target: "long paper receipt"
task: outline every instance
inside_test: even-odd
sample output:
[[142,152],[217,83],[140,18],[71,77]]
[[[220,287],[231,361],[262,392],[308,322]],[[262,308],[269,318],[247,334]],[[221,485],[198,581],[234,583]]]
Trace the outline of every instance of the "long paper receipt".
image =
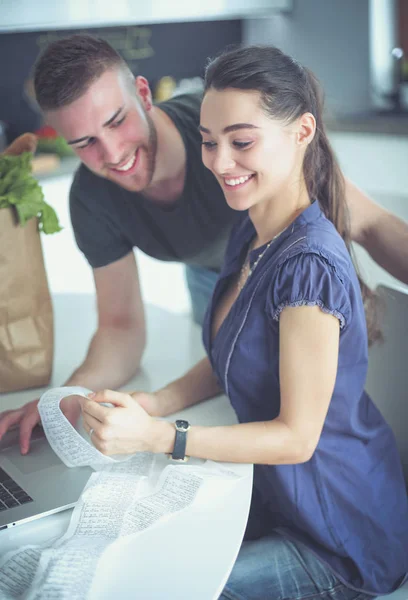
[[73,511],[68,529],[62,537],[44,546],[28,545],[0,556],[0,600],[86,600],[97,572],[99,562],[112,544],[117,544],[131,536],[137,536],[150,527],[162,527],[165,536],[165,525],[168,520],[186,510],[196,502],[208,501],[214,489],[214,477],[220,490],[223,485],[231,486],[241,476],[235,472],[210,461],[196,465],[165,465],[162,458],[149,453],[140,453],[122,458],[106,457],[94,447],[87,436],[74,428],[65,417],[60,408],[61,399],[73,394],[85,396],[91,391],[80,387],[62,387],[49,390],[40,399],[39,410],[43,427],[48,441],[55,452],[67,467],[91,466],[94,471]]

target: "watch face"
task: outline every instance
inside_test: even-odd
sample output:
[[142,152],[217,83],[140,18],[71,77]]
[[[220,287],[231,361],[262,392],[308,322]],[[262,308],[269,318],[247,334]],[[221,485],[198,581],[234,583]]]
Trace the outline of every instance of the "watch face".
[[189,428],[189,422],[185,420],[176,420],[175,424],[177,428],[177,429],[187,431]]

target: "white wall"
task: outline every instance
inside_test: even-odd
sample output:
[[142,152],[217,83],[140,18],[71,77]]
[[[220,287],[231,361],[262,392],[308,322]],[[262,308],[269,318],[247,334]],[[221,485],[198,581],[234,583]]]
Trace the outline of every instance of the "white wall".
[[[337,133],[331,132],[329,137],[338,158],[344,174],[360,187],[382,206],[399,217],[408,222],[408,197],[406,157],[408,157],[408,137],[354,133]],[[408,286],[404,286],[375,263],[363,249],[356,245],[355,249],[361,272],[367,282],[371,287],[375,287],[379,284],[384,284],[408,290]]]

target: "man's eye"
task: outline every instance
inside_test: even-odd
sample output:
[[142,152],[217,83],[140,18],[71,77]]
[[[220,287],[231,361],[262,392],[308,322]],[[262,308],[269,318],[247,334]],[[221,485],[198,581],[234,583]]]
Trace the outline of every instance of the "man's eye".
[[238,141],[234,141],[233,143],[237,148],[242,149],[247,147],[252,143],[251,141],[243,142]]
[[88,147],[92,145],[96,142],[96,138],[92,137],[88,139],[86,143],[80,146],[76,146],[76,149],[83,149]]
[[202,145],[208,150],[211,150],[215,148],[216,144],[215,142],[207,141],[202,141]]
[[112,129],[113,128],[117,128],[118,127],[125,121],[126,117],[127,116],[123,116],[121,119],[111,124]]

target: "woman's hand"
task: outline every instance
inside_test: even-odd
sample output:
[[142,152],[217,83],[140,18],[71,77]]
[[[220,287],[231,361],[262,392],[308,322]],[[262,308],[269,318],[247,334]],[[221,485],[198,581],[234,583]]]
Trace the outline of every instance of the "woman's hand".
[[154,417],[158,417],[163,416],[161,409],[161,403],[157,394],[155,393],[146,393],[144,392],[134,391],[129,393],[133,400],[137,402],[150,416]]
[[[92,429],[91,439],[94,446],[102,453],[106,455],[121,454],[130,454],[148,451],[154,452],[167,451],[167,446],[171,447],[171,440],[166,440],[165,432],[169,424],[156,420],[148,414],[142,404],[148,409],[150,394],[135,394],[135,398],[129,394],[108,390],[103,390],[80,400],[84,427],[89,434]],[[106,407],[100,403],[111,403],[114,407]],[[173,443],[175,433],[173,427]],[[137,401],[139,396],[142,402]],[[170,432],[167,429],[167,437]]]

